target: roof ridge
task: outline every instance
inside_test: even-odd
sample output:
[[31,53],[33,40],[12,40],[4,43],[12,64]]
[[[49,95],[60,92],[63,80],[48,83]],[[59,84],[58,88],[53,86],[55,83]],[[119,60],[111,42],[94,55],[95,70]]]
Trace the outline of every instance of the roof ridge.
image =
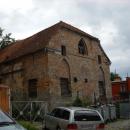
[[93,36],[89,34],[84,31],[83,31],[80,29],[74,26],[63,21],[59,21],[61,22],[56,23],[63,27],[67,28],[71,30],[79,33],[93,39],[99,41],[99,39],[98,38]]
[[[78,33],[84,36],[86,36],[99,42],[99,39],[90,35],[83,31],[69,24],[62,21],[59,21],[59,22],[47,28],[43,29],[43,30],[36,33],[32,35],[31,36],[21,40],[19,40],[13,43],[0,51],[0,63],[12,60],[24,55],[36,52],[37,51],[40,49],[40,50],[46,46],[49,42],[53,35],[54,36],[61,27],[62,29],[62,27]],[[8,58],[8,59],[6,58],[7,56]]]

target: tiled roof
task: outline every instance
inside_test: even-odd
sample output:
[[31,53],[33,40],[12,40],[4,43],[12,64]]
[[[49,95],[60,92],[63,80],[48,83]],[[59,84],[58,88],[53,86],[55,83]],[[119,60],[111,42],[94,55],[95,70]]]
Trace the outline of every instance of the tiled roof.
[[32,36],[23,40],[16,41],[16,42],[11,44],[7,47],[1,50],[0,53],[0,63],[12,60],[24,55],[35,52],[40,49],[41,49],[46,46],[50,39],[51,39],[52,35],[56,35],[55,34],[58,29],[57,30],[58,26],[56,25],[52,26],[51,27],[44,30],[35,34]]
[[38,51],[40,49],[44,48],[49,42],[52,36],[54,36],[60,27],[62,27],[81,34],[82,35],[86,36],[97,41],[99,41],[98,38],[96,38],[70,25],[61,21],[60,22],[44,30],[37,33],[32,36],[22,40],[19,40],[5,48],[0,51],[0,63],[9,61],[17,58],[21,56],[25,55]]

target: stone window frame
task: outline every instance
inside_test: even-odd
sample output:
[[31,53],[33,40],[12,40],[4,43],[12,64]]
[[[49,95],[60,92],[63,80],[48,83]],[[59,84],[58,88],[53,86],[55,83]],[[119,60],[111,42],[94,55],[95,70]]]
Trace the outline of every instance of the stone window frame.
[[61,54],[64,56],[66,56],[66,46],[65,45],[61,45]]
[[79,54],[86,55],[88,55],[88,49],[84,39],[82,38],[79,40],[78,47]]

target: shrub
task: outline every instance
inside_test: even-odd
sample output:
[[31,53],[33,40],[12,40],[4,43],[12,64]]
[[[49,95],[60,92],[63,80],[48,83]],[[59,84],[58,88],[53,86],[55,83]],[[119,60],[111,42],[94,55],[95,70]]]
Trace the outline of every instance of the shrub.
[[72,104],[73,106],[82,107],[87,107],[91,105],[92,104],[89,98],[87,97],[81,100],[78,96],[77,96],[73,103]]
[[83,103],[81,99],[77,96],[73,103],[71,104],[74,106],[80,107],[83,106]]
[[30,122],[26,121],[19,121],[19,124],[23,125],[22,126],[28,130],[38,130],[38,128],[36,128],[36,126]]

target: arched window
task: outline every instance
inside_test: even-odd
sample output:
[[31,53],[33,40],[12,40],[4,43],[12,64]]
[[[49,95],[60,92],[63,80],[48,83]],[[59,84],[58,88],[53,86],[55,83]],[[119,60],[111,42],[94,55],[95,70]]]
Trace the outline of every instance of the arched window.
[[83,55],[86,54],[88,54],[87,48],[84,40],[83,41],[83,37],[79,42],[78,47],[79,53]]

